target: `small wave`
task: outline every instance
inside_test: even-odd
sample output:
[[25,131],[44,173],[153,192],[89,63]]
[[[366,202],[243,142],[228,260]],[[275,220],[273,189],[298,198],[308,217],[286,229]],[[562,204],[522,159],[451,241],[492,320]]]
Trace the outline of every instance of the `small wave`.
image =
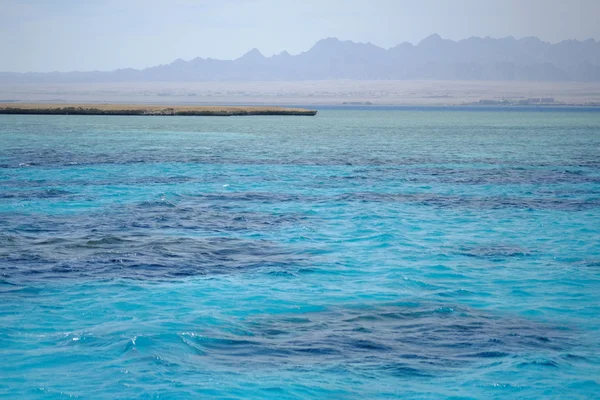
[[484,246],[465,247],[455,253],[457,254],[470,257],[481,258],[502,259],[516,257],[525,257],[532,256],[533,252],[527,249],[518,246],[502,245],[482,245]]
[[85,242],[85,246],[90,246],[94,247],[97,246],[114,245],[118,245],[132,242],[132,240],[124,239],[119,237],[113,236],[106,236],[99,239],[92,239]]
[[152,208],[161,207],[172,208],[176,207],[176,204],[166,200],[161,200],[157,201],[144,201],[140,203],[139,203],[138,207],[143,208]]
[[464,355],[464,357],[475,358],[501,358],[510,356],[510,354],[505,352],[497,351],[483,351],[485,352],[481,352],[469,354]]
[[518,368],[533,368],[537,367],[548,368],[559,368],[560,366],[558,363],[552,360],[538,360],[534,361],[522,362],[518,364],[517,365]]

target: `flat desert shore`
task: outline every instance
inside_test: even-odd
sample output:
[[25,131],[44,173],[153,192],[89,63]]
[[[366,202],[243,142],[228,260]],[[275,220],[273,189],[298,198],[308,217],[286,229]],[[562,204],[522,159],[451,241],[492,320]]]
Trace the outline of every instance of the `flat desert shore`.
[[292,108],[272,106],[228,106],[154,105],[116,104],[45,104],[23,103],[0,103],[0,114],[29,114],[52,115],[130,115],[191,116],[236,116],[259,115],[285,115],[308,116],[316,115],[317,111],[303,108]]

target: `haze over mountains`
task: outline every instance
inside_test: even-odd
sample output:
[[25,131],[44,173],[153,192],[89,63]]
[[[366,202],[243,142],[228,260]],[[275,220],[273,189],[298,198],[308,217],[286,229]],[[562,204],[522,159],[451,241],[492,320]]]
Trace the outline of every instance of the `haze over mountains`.
[[18,73],[6,72],[0,73],[0,83],[37,82],[41,83],[78,82],[96,83],[103,82],[197,82],[220,81],[290,81],[347,79],[352,80],[412,80],[575,81],[585,82],[600,81],[600,42],[590,39],[584,41],[568,40],[553,44],[531,37],[516,39],[511,37],[499,39],[473,37],[455,42],[433,34],[416,45],[403,43],[386,50],[370,43],[357,43],[330,38],[320,40],[308,51],[295,55],[285,52],[269,57],[263,56],[257,49],[253,49],[241,57],[234,60],[223,60],[196,58],[189,61],[178,59],[167,65],[161,65],[140,70],[130,69],[103,72],[99,71],[86,72]]

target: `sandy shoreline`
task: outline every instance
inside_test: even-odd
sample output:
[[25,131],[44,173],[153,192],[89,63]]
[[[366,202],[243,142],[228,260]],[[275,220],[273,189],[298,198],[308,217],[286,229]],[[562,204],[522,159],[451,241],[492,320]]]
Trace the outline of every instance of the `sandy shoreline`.
[[272,106],[317,108],[321,106],[333,106],[357,103],[377,105],[438,106],[469,105],[484,102],[499,102],[506,101],[515,103],[532,98],[553,98],[556,105],[600,105],[600,83],[561,82],[429,81],[363,81],[332,80],[326,81],[260,82],[196,82],[108,83],[86,84],[81,83],[33,84],[0,84],[0,103],[77,104],[125,104],[167,106]]
[[152,116],[156,115],[165,116],[236,116],[259,115],[280,115],[315,116],[318,111],[301,108],[291,108],[271,106],[192,106],[162,105],[116,104],[61,104],[9,103],[0,103],[0,114],[27,114],[50,115],[137,115]]

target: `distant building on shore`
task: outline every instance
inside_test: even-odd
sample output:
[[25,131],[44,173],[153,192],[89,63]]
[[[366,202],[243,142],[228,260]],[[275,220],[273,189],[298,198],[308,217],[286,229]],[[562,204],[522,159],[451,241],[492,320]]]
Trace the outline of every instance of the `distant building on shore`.
[[520,100],[518,103],[519,105],[546,104],[550,104],[555,102],[555,98],[551,98],[547,97],[549,98],[529,98],[524,100]]
[[481,105],[488,105],[486,106],[495,105],[546,105],[555,103],[555,99],[550,97],[544,98],[530,98],[518,100],[514,99],[503,99],[499,100],[495,99],[483,99],[479,100],[476,104]]

